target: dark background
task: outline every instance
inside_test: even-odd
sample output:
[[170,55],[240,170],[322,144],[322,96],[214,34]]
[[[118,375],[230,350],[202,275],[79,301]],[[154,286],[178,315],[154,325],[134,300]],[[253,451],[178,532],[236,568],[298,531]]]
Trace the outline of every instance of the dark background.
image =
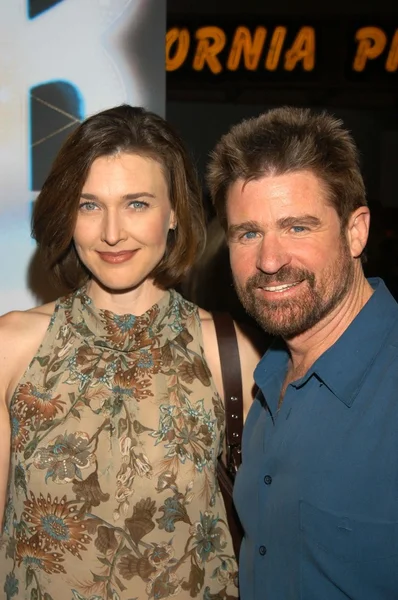
[[[398,3],[388,0],[334,0],[328,3],[317,0],[279,0],[275,2],[259,0],[167,0],[167,27],[187,27],[191,33],[191,49],[182,69],[166,74],[167,92],[166,117],[179,131],[190,149],[202,179],[208,155],[218,139],[234,123],[275,106],[290,105],[327,109],[343,120],[347,128],[351,130],[360,149],[362,169],[367,188],[372,217],[371,233],[367,253],[366,274],[382,276],[398,299],[398,199],[396,177],[398,166],[398,72],[387,73],[384,66],[392,37],[398,28]],[[299,68],[290,73],[279,67],[274,74],[263,68],[265,52],[260,60],[260,66],[254,73],[242,68],[232,72],[225,68],[229,45],[234,31],[239,24],[252,30],[259,24],[267,28],[266,46],[275,25],[285,25],[288,30],[287,47],[299,28],[306,25],[313,26],[316,32],[316,59],[314,71],[308,73]],[[192,60],[195,48],[195,29],[209,25],[215,25],[222,28],[227,35],[226,50],[219,55],[224,68],[220,75],[214,76],[206,66],[200,73],[192,69]],[[356,46],[354,38],[355,31],[362,26],[381,27],[388,36],[387,48],[380,58],[368,62],[364,73],[353,73],[352,62]],[[37,98],[49,96],[76,117],[76,122],[81,119],[75,99],[69,90],[50,83],[32,91],[32,139],[43,134],[35,125],[53,127],[52,115],[43,116]],[[33,178],[32,189],[40,189],[50,163],[63,140],[63,136],[51,137],[51,147],[32,149]],[[133,51],[141,57],[144,70],[151,66],[144,60],[150,55],[151,34],[158,35],[158,31],[149,31],[141,22],[142,44]],[[30,18],[35,18],[62,0],[27,0],[27,8]],[[206,206],[210,218],[212,210],[207,200]],[[155,2],[147,2],[148,7],[155,7]]]
[[[191,31],[191,45],[195,45],[194,30],[211,24],[223,28],[228,36],[238,25],[267,27],[269,37],[275,25],[286,25],[288,29],[311,24],[316,30],[316,66],[311,74],[298,70],[291,74],[279,68],[277,74],[271,74],[260,66],[254,74],[242,69],[232,72],[225,69],[227,51],[219,56],[224,68],[220,75],[214,76],[206,66],[200,73],[191,69],[193,48],[182,68],[167,74],[167,94],[166,117],[179,131],[192,152],[202,177],[209,153],[218,139],[233,124],[247,117],[255,116],[271,107],[285,105],[312,107],[318,110],[326,109],[343,119],[345,126],[351,130],[360,150],[362,169],[368,193],[368,199],[372,214],[371,234],[368,246],[366,274],[383,276],[398,298],[398,199],[396,177],[398,166],[398,71],[389,74],[384,67],[393,34],[398,27],[398,4],[384,0],[359,2],[343,0],[322,3],[313,0],[266,2],[258,0],[205,0],[190,2],[183,0],[168,0],[167,9],[168,29],[173,26],[186,27]],[[389,35],[386,50],[380,58],[369,62],[363,73],[354,73],[351,67],[355,49],[355,29],[370,25],[381,28]]]

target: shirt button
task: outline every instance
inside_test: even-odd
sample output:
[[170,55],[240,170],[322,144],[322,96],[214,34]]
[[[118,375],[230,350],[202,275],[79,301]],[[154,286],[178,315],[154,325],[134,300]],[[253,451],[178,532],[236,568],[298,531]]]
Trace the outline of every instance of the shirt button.
[[272,482],[272,477],[270,475],[266,475],[264,478],[264,482],[266,485],[270,485]]
[[259,553],[262,557],[263,556],[266,554],[267,550],[265,546],[261,545],[259,548]]

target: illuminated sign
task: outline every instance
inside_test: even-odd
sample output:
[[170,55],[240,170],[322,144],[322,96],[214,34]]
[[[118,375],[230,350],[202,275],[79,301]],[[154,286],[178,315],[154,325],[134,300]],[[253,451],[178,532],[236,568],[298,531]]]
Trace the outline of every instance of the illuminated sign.
[[[313,71],[315,63],[315,31],[313,27],[304,26],[299,29],[292,44],[288,47],[284,47],[287,32],[287,28],[283,26],[278,26],[269,34],[270,42],[264,53],[265,44],[268,32],[264,26],[257,26],[253,34],[247,26],[238,26],[233,35],[224,67],[219,56],[227,44],[227,35],[222,28],[214,26],[199,27],[194,34],[195,49],[192,62],[192,68],[196,71],[202,71],[206,65],[213,74],[218,74],[225,68],[231,71],[236,71],[242,62],[246,70],[255,71],[260,66],[260,59],[263,55],[263,68],[269,71],[274,71],[278,68],[283,52],[283,68],[288,71],[292,71],[299,66],[306,71]],[[174,71],[180,68],[188,58],[192,36],[187,28],[172,27],[168,31],[166,37],[166,71]]]
[[389,24],[383,25],[342,23],[338,21],[330,22],[280,22],[248,24],[218,24],[202,19],[203,25],[180,23],[169,24],[166,36],[166,68],[171,82],[179,77],[192,78],[216,76],[220,79],[232,78],[238,74],[240,78],[262,79],[268,82],[286,80],[317,81],[329,79],[331,71],[341,81],[341,73],[346,78],[361,81],[360,76],[366,74],[368,81],[383,74],[393,79],[398,70],[398,29]]
[[359,72],[365,71],[368,61],[380,58],[388,47],[388,51],[384,66],[385,70],[389,72],[395,72],[398,68],[398,29],[396,29],[393,36],[390,44],[388,44],[388,39],[385,32],[381,27],[362,27],[356,31],[355,38],[357,45],[356,52],[354,57],[352,66],[354,71]]

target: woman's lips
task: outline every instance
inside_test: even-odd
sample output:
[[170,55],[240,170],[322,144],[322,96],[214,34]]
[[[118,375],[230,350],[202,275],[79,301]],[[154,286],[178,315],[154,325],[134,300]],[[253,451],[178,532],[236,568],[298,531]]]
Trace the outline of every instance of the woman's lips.
[[105,262],[113,264],[117,264],[125,262],[131,259],[138,250],[132,251],[110,252],[98,252],[101,259]]

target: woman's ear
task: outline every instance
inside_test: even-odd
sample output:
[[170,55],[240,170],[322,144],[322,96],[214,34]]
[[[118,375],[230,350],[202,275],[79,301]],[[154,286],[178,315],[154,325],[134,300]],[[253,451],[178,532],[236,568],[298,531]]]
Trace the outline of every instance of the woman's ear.
[[177,226],[177,221],[176,216],[174,210],[172,210],[170,216],[169,225],[169,229],[171,230],[175,230]]
[[351,254],[354,258],[358,258],[362,253],[366,245],[368,239],[370,222],[370,212],[368,206],[361,206],[350,216],[347,228],[347,236]]

